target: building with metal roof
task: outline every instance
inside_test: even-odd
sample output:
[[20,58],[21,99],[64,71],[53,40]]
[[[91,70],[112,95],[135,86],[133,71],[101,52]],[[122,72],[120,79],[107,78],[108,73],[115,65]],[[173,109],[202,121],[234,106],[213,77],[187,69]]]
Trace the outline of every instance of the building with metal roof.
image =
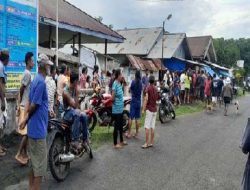
[[212,36],[199,36],[195,37],[188,37],[187,39],[190,50],[191,55],[193,60],[202,61],[204,60],[215,63],[217,62],[217,58],[216,53],[214,48]]
[[[130,55],[128,54],[137,55],[148,55],[154,45],[159,37],[162,33],[162,28],[143,28],[131,29],[117,30],[118,33],[125,38],[124,42],[119,44],[110,44],[109,42],[107,49],[107,54],[113,55],[117,54],[124,55]],[[101,53],[104,53],[105,48],[105,44],[85,44],[85,46],[86,46],[97,51]]]
[[[59,24],[59,42],[60,46],[69,43],[73,44],[74,39],[77,43],[80,37],[82,43],[104,43],[106,39],[108,43],[109,42],[123,42],[124,38],[116,32],[111,29],[98,21],[80,9],[76,7],[68,2],[64,0],[58,0],[58,4],[59,10],[58,14]],[[39,26],[39,43],[44,46],[45,44],[49,47],[50,41],[55,42],[56,20],[56,1],[48,0],[40,0],[39,3],[40,25]]]
[[[169,59],[173,57],[179,58],[190,59],[191,59],[191,57],[190,53],[186,39],[186,34],[184,33],[165,33],[163,39],[163,58],[165,59]],[[162,58],[162,38],[161,38],[157,40],[154,46],[151,50],[147,56],[149,58],[154,58],[152,59],[158,58]]]

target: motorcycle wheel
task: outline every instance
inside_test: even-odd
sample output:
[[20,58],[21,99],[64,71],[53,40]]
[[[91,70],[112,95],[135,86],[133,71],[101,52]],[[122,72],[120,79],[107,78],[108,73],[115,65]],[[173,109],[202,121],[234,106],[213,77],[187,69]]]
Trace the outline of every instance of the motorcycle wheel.
[[90,116],[88,116],[88,129],[90,133],[93,131],[96,126],[97,122],[97,118],[95,114],[94,114]]
[[124,134],[128,129],[129,119],[129,111],[125,110],[123,112],[123,130]]
[[165,108],[161,107],[159,109],[159,119],[162,124],[167,122],[167,115],[166,115],[164,110],[163,109]]
[[92,149],[89,143],[87,143],[86,148],[85,146],[86,151],[89,156],[90,159],[93,159],[93,154]]
[[70,167],[70,162],[66,163],[60,163],[58,158],[59,154],[63,153],[64,151],[64,142],[62,138],[60,137],[56,137],[49,151],[49,166],[51,173],[53,177],[56,181],[61,182],[65,180],[69,173]]
[[173,120],[176,118],[176,114],[175,111],[171,111],[171,115]]

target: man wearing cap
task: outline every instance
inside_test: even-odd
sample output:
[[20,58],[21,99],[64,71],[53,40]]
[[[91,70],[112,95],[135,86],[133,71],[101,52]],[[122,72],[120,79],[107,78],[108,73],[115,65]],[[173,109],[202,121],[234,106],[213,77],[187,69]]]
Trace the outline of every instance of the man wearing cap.
[[[4,116],[5,118],[4,114],[6,110],[6,106],[5,91],[5,85],[7,81],[7,75],[5,71],[5,66],[7,66],[9,61],[9,54],[8,50],[4,50],[0,51],[0,129],[3,129],[5,121]],[[0,157],[3,156],[5,156],[6,152],[6,150],[1,144],[0,147]]]
[[30,87],[29,100],[29,104],[28,113],[24,121],[20,124],[20,128],[24,128],[26,123],[27,123],[28,146],[31,166],[31,172],[29,178],[29,189],[40,189],[40,186],[42,177],[46,175],[47,163],[47,153],[46,140],[48,121],[48,95],[45,80],[46,75],[50,70],[50,66],[53,64],[46,55],[40,54],[38,58],[38,73],[32,82]]

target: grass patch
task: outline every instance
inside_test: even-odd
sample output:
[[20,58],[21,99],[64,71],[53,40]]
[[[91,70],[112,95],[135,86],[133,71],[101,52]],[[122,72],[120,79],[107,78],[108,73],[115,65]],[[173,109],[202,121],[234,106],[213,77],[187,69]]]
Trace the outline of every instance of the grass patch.
[[201,112],[204,108],[204,106],[205,104],[201,102],[197,103],[188,105],[183,105],[179,106],[175,109],[176,113],[176,116],[184,115],[194,113]]
[[[92,148],[95,149],[96,149],[101,146],[108,143],[111,147],[113,144],[113,127],[107,128],[109,127],[102,127],[96,126],[91,135]],[[203,110],[204,108],[204,103],[198,103],[194,104],[188,105],[183,105],[179,106],[175,109],[177,117],[181,115],[184,115],[199,112]],[[141,129],[144,125],[145,118],[145,114],[143,114],[140,121],[140,127]],[[135,122],[133,122],[132,127],[132,132],[136,131],[135,130]],[[159,121],[159,118],[157,113],[157,121]]]
[[102,127],[96,126],[91,135],[92,148],[95,149],[96,149],[104,144],[108,144],[106,143],[112,144],[113,134],[113,127],[107,128],[109,127]]

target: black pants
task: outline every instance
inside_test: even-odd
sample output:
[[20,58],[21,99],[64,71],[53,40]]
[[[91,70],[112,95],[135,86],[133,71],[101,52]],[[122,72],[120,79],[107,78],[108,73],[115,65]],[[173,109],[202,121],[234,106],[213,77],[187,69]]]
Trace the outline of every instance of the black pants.
[[204,92],[205,88],[206,87],[202,86],[200,88],[200,98],[203,102],[205,97]]
[[123,123],[123,115],[122,113],[120,114],[113,114],[114,128],[113,136],[114,144],[115,145],[117,145],[118,134],[119,132],[120,137],[120,141],[122,144],[123,140],[123,125],[122,127]]

